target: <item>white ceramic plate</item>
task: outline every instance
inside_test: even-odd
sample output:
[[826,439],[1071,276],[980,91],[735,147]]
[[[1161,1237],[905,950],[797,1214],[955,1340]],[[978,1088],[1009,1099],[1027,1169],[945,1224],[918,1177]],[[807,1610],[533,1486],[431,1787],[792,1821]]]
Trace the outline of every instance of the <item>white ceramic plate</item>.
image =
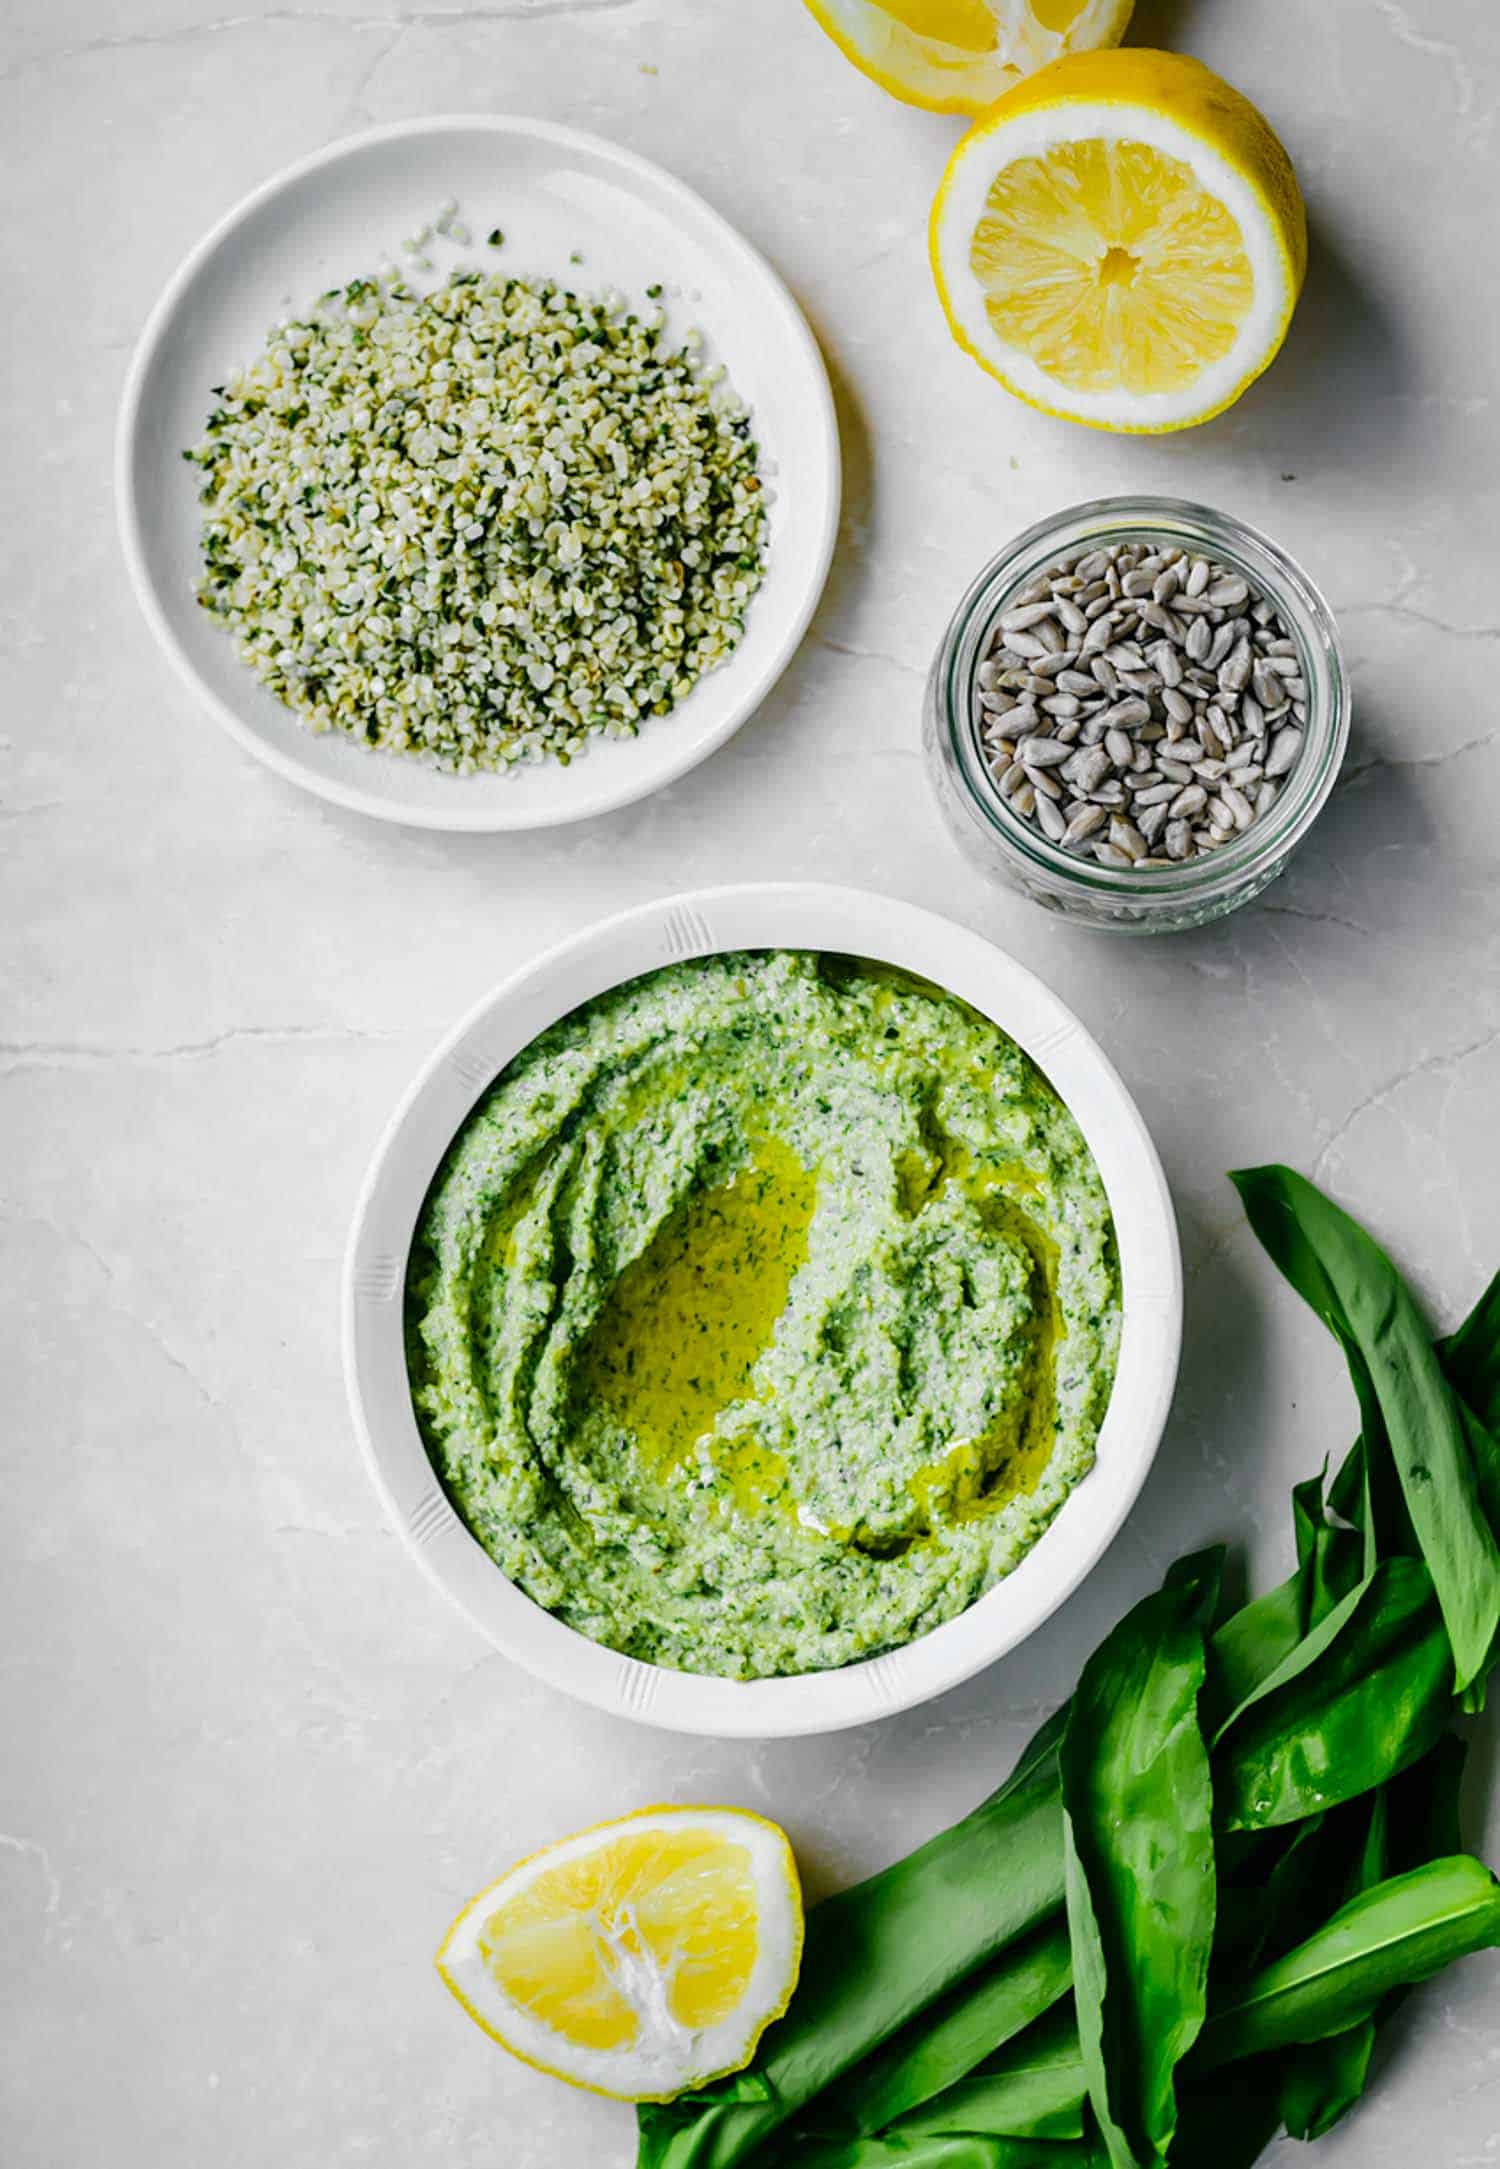
[[[700,891],[630,911],[556,947],[489,995],[435,1052],[407,1094],[378,1149],[358,1207],[344,1271],[344,1358],[353,1416],[372,1477],[414,1558],[485,1636],[533,1674],[596,1706],[673,1730],[712,1735],[765,1737],[837,1730],[909,1707],[954,1686],[1014,1647],[1056,1609],[1094,1566],[1133,1505],[1155,1455],[1176,1381],[1183,1291],[1177,1235],[1164,1175],[1139,1113],[1112,1067],[1079,1022],[1037,979],[978,935],[908,904],[854,891],[800,883]],[[1076,1117],[1098,1164],[1114,1214],[1124,1286],[1119,1368],[1093,1466],[1021,1565],[964,1613],[899,1650],[838,1670],[749,1682],[691,1675],[633,1660],[581,1636],[514,1587],[460,1521],[434,1476],[412,1410],[403,1344],[402,1295],[407,1257],[420,1209],[438,1165],[477,1099],[513,1056],[552,1023],[602,991],[687,955],[780,947],[836,951],[894,964],[946,987],[1002,1026],[1037,1062]]]
[[[763,258],[693,192],[656,166],[598,138],[527,117],[453,116],[385,127],[332,146],[263,185],[208,235],[179,270],[149,320],[128,375],[117,441],[117,494],[124,550],[143,609],[174,665],[219,722],[250,752],[307,789],[372,816],[435,828],[482,830],[533,828],[579,820],[631,802],[675,779],[723,743],[763,699],[797,646],[823,586],[837,529],[840,483],[837,430],[823,361],[795,302]],[[268,329],[327,289],[401,255],[401,241],[434,219],[451,197],[475,238],[466,250],[435,238],[430,251],[440,272],[461,261],[639,299],[647,285],[662,282],[670,335],[696,326],[750,408],[772,495],[768,568],[736,653],[669,716],[651,720],[637,740],[598,743],[566,770],[552,763],[509,775],[453,776],[302,728],[238,659],[231,637],[195,604],[199,538],[198,472],[179,456],[200,439],[216,383],[262,350]],[[489,251],[484,235],[500,226],[506,246]]]

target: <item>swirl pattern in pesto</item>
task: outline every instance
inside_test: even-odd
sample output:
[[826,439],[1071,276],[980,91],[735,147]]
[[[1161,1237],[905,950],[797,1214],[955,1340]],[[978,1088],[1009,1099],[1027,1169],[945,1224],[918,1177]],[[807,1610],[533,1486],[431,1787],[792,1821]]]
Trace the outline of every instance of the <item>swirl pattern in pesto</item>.
[[1000,1029],[952,996],[874,965],[802,953],[758,951],[679,963],[598,997],[545,1033],[510,1064],[466,1123],[431,1189],[414,1244],[408,1282],[408,1354],[416,1408],[432,1460],[469,1528],[518,1587],[584,1634],[633,1656],[688,1671],[748,1678],[823,1669],[897,1646],[957,1615],[1017,1564],[1091,1463],[1117,1360],[1121,1292],[1112,1226],[1101,1178],[1074,1119],[1039,1072]]

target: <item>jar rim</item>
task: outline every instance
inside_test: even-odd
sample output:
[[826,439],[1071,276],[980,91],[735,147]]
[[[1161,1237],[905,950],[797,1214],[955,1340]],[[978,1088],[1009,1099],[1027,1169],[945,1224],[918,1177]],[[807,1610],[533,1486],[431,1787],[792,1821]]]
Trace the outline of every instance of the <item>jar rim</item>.
[[[1331,794],[1347,746],[1351,705],[1349,685],[1333,613],[1322,594],[1294,558],[1258,528],[1210,506],[1171,497],[1128,494],[1094,499],[1065,508],[1026,528],[989,560],[966,589],[945,632],[934,666],[945,758],[997,846],[1055,884],[1114,904],[1128,897],[1142,904],[1202,906],[1263,885],[1267,864],[1278,865],[1303,838]],[[1276,804],[1237,839],[1190,861],[1158,869],[1111,868],[1061,849],[1007,808],[980,740],[976,675],[994,625],[1009,596],[1066,549],[1124,539],[1161,541],[1230,563],[1276,606],[1298,648],[1308,694],[1303,752]]]

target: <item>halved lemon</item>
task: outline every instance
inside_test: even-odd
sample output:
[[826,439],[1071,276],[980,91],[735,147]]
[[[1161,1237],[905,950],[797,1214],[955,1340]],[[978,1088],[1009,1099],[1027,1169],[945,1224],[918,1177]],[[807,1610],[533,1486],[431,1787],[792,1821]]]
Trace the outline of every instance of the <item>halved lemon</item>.
[[1186,56],[1134,49],[1061,59],[1001,98],[956,146],[933,207],[929,243],[938,291],[956,339],[1013,393],[1050,413],[1116,431],[1160,432],[1197,424],[1230,405],[1267,366],[1284,340],[1306,266],[1306,221],[1289,156],[1255,106],[1204,66]]
[[592,1828],[531,1855],[470,1901],[448,1931],[435,1961],[446,1984],[480,2028],[518,2057],[574,2085],[626,2100],[666,2100],[748,2063],[766,2026],[785,2011],[797,1981],[803,1941],[803,1912],[796,1866],[785,1833],[757,1815],[730,1809],[656,1807]]
[[1064,55],[1117,45],[1130,19],[1135,0],[805,0],[814,17],[850,60],[895,97],[931,110],[978,113],[1025,76]]

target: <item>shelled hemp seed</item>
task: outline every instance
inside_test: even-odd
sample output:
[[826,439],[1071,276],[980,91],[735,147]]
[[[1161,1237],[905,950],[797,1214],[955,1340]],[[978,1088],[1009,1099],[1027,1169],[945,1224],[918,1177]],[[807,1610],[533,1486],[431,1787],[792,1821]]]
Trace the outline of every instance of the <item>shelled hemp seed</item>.
[[986,758],[1007,808],[1059,848],[1117,871],[1164,869],[1213,853],[1267,815],[1302,755],[1308,699],[1298,647],[1273,603],[1236,568],[1182,549],[1144,539],[1071,550],[1043,569],[1006,601],[977,672],[978,725]]
[[[768,518],[751,417],[716,365],[704,367],[696,331],[669,344],[660,310],[630,311],[616,292],[588,298],[555,284],[455,268],[440,287],[420,293],[397,277],[356,279],[270,333],[263,353],[219,387],[201,442],[183,455],[201,470],[201,607],[230,632],[254,674],[310,727],[462,774],[575,758],[592,740],[633,737],[733,654],[765,569]],[[452,202],[409,245],[464,234]]]

